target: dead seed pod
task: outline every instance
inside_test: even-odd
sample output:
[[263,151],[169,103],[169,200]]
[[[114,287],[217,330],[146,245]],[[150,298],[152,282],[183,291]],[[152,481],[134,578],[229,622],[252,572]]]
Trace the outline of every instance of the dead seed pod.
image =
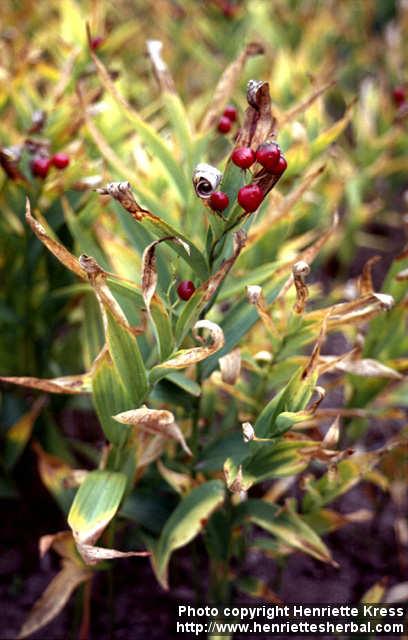
[[205,200],[209,199],[212,193],[217,190],[222,178],[222,173],[215,167],[205,163],[200,163],[195,168],[193,172],[193,185],[197,196]]
[[253,80],[255,79],[250,79],[247,84],[247,103],[258,111],[259,107],[256,96],[257,96],[257,92],[264,83],[263,81]]

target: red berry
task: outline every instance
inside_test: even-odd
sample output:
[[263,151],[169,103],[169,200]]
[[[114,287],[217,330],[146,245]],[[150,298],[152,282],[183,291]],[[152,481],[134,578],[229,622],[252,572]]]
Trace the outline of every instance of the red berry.
[[177,290],[178,294],[181,299],[186,301],[190,299],[190,298],[193,294],[195,290],[195,287],[193,281],[189,281],[185,280],[187,281],[181,281],[177,288]]
[[231,122],[235,122],[237,118],[237,109],[232,105],[228,105],[225,109],[223,115],[224,117],[228,118]]
[[237,147],[233,152],[231,158],[233,163],[242,169],[248,169],[255,161],[255,152],[249,147]]
[[283,155],[280,155],[277,165],[275,169],[276,174],[282,175],[281,174],[286,170],[287,166],[287,162]]
[[31,169],[32,175],[44,179],[47,175],[51,165],[51,161],[47,156],[39,156],[34,157],[31,163]]
[[218,131],[221,133],[225,134],[229,132],[231,130],[232,124],[231,120],[227,117],[226,116],[222,116],[219,121],[218,124]]
[[406,98],[406,91],[404,87],[402,86],[396,86],[393,90],[393,99],[396,106],[400,106],[405,102]]
[[91,39],[90,46],[93,51],[97,50],[103,43],[104,42],[104,38],[101,36],[96,36],[92,38]]
[[210,204],[212,209],[218,211],[223,211],[227,208],[229,204],[229,200],[228,195],[224,192],[220,191],[216,191],[211,194],[210,199]]
[[278,164],[280,156],[280,150],[278,146],[274,143],[267,143],[262,145],[257,149],[256,155],[256,159],[268,172],[274,173]]
[[52,156],[51,161],[54,166],[58,169],[64,169],[69,165],[70,161],[70,159],[68,155],[64,153],[57,153]]
[[264,196],[261,188],[256,184],[250,184],[241,188],[238,192],[238,201],[240,205],[245,211],[249,212],[253,212],[259,207],[262,202]]

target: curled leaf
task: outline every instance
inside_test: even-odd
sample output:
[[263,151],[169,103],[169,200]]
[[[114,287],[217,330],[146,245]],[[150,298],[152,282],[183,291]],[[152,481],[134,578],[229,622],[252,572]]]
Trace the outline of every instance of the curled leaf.
[[159,410],[149,409],[144,405],[137,409],[122,412],[114,416],[114,419],[122,424],[134,426],[148,433],[176,440],[182,447],[187,454],[191,456],[192,454],[176,421],[174,416],[170,411],[164,410]]
[[142,258],[142,294],[148,311],[150,311],[150,304],[155,292],[158,279],[156,265],[156,256],[155,254],[156,248],[161,242],[168,241],[176,242],[177,243],[184,247],[185,251],[190,255],[190,249],[189,245],[180,239],[174,236],[166,236],[153,242],[145,248]]
[[340,419],[337,415],[334,421],[326,433],[322,442],[322,445],[327,448],[332,448],[338,444],[340,432]]
[[313,416],[321,403],[324,399],[326,395],[326,391],[323,387],[319,386],[315,386],[313,390],[317,397],[316,398],[312,403],[307,410],[308,413],[312,416]]
[[[324,313],[327,317],[327,322],[328,328],[332,329],[341,325],[346,324],[350,325],[365,322],[384,311],[389,311],[394,304],[394,300],[391,295],[378,293],[373,293],[349,302],[336,304],[329,308],[324,310]],[[316,318],[321,316],[323,310],[311,312],[306,316],[309,318]]]
[[348,353],[345,359],[338,359],[334,356],[321,356],[321,360],[325,365],[330,363],[332,359],[334,362],[332,369],[355,375],[367,377],[374,377],[394,379],[402,379],[403,375],[397,371],[373,359],[368,358],[358,359],[352,359]]
[[380,256],[376,255],[369,259],[365,264],[361,275],[359,281],[359,291],[361,296],[370,295],[374,293],[374,289],[372,279],[372,268],[377,262],[381,260]]
[[304,261],[299,261],[293,265],[293,275],[296,292],[297,299],[294,307],[294,311],[300,315],[304,310],[306,302],[308,298],[308,290],[307,286],[305,282],[305,278],[310,274],[310,268],[308,264]]
[[223,382],[231,385],[235,384],[238,379],[240,375],[241,369],[241,357],[239,348],[234,350],[219,359],[219,364],[221,372],[221,377]]
[[85,393],[91,393],[91,375],[87,373],[85,374],[59,377],[51,379],[43,379],[31,377],[0,377],[0,382],[9,383],[43,391],[49,393],[78,394]]
[[268,311],[266,301],[263,295],[262,288],[258,285],[248,285],[247,288],[247,294],[249,303],[255,306],[262,321],[266,329],[271,332],[274,337],[279,337],[277,329]]
[[200,163],[194,168],[192,179],[194,188],[197,196],[205,200],[210,198],[211,194],[216,190],[220,183],[222,178],[222,173],[214,166],[204,163]]
[[199,337],[198,330],[205,329],[209,331],[210,337],[210,343],[204,346],[181,350],[176,353],[174,357],[158,365],[155,369],[165,368],[174,369],[181,369],[197,363],[205,359],[223,347],[225,342],[223,330],[216,324],[207,320],[200,320],[193,326],[193,335],[196,340],[203,342],[202,338]]

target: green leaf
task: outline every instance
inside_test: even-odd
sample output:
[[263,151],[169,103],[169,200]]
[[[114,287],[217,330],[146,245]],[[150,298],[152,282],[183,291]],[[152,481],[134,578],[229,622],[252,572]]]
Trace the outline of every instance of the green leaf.
[[[303,377],[303,369],[298,369],[288,383],[266,406],[258,417],[254,425],[255,432],[258,437],[272,437],[281,435],[291,427],[296,421],[295,413],[305,409],[310,399],[317,380],[317,373],[313,372],[310,376]],[[281,423],[279,423],[279,418],[280,414],[285,414],[281,419]]]
[[193,380],[192,380],[179,371],[173,371],[166,376],[165,379],[168,380],[191,395],[195,397],[200,397],[201,393],[201,388],[199,384]]
[[166,522],[170,515],[172,508],[174,508],[175,497],[173,493],[166,493],[157,491],[152,489],[141,489],[139,488],[131,493],[124,501],[120,511],[120,515],[143,527],[154,534],[160,534]]
[[190,186],[182,169],[180,164],[164,141],[150,124],[146,123],[143,119],[126,101],[119,93],[112,81],[107,70],[98,58],[95,55],[94,59],[100,78],[106,89],[112,97],[125,117],[132,123],[140,137],[144,141],[150,152],[162,165],[175,188],[180,198],[181,202],[185,202],[189,193]]
[[137,224],[146,229],[156,237],[161,238],[168,236],[176,236],[189,246],[190,251],[188,254],[183,246],[175,243],[171,243],[171,247],[193,270],[202,280],[206,280],[209,274],[208,266],[205,257],[192,241],[171,225],[158,217],[145,215]]
[[97,361],[93,370],[92,380],[93,402],[103,430],[107,439],[114,444],[121,447],[126,441],[130,431],[128,427],[120,424],[111,417],[127,409],[135,408],[121,382],[120,378],[108,352],[105,352]]
[[81,485],[75,497],[68,515],[68,523],[71,528],[81,539],[85,539],[103,531],[115,514],[123,497],[126,486],[126,478],[125,474],[108,471],[101,471],[97,470],[90,473]]
[[294,510],[292,505],[288,502],[284,508],[276,506],[261,500],[251,499],[237,506],[235,515],[237,523],[241,523],[249,521],[267,531],[284,544],[324,562],[335,565],[328,548],[314,531],[308,526],[300,515]]
[[168,564],[173,551],[189,543],[203,528],[211,513],[223,503],[224,497],[224,483],[219,480],[212,480],[201,485],[193,490],[180,502],[167,521],[157,544],[154,555],[154,566],[157,577],[160,583],[164,588],[168,589]]
[[367,474],[378,461],[380,454],[376,452],[370,452],[363,454],[358,454],[348,459],[341,461],[336,467],[334,476],[330,470],[317,480],[310,481],[306,486],[306,494],[302,503],[302,510],[306,512],[316,511],[325,505],[330,503],[335,499],[349,490]]
[[[185,155],[189,169],[191,171],[192,141],[192,136],[189,124],[187,113],[183,103],[177,94],[169,91],[166,91],[163,97],[164,105],[169,118],[169,120],[178,140],[179,144]],[[186,193],[184,197],[188,197]]]
[[116,322],[111,314],[107,311],[107,336],[109,351],[118,373],[123,386],[129,398],[134,404],[133,408],[137,408],[142,403],[146,396],[148,391],[148,381],[143,359],[139,349],[136,337],[125,327]]
[[151,320],[153,321],[160,359],[163,361],[167,359],[173,351],[175,346],[171,323],[167,310],[161,299],[157,295],[151,300],[150,308]]
[[244,462],[242,470],[244,485],[249,487],[253,484],[271,478],[278,478],[296,475],[305,469],[308,465],[309,460],[302,455],[302,449],[312,446],[316,446],[317,442],[301,440],[283,440],[273,443],[253,443],[254,447],[257,446],[257,451],[249,458],[248,462]]
[[200,461],[196,465],[196,470],[207,472],[221,471],[225,461],[229,456],[237,460],[244,459],[248,452],[248,445],[244,443],[242,433],[235,433],[231,434],[223,434],[217,441],[210,444],[203,450]]
[[184,304],[176,323],[175,334],[176,345],[179,347],[190,330],[199,318],[200,313],[205,305],[205,298],[206,292],[199,288],[194,293],[188,301]]

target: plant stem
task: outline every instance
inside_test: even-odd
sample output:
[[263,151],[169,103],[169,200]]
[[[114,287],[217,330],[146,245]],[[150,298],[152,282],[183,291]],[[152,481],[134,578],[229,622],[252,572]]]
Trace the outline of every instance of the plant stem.
[[83,605],[81,625],[79,631],[78,640],[88,640],[89,638],[90,625],[91,611],[91,604],[92,582],[92,578],[85,583],[83,590]]
[[[114,640],[115,632],[115,600],[114,577],[113,568],[110,564],[107,574],[108,588],[108,599],[109,621],[109,629],[108,631],[110,640]],[[110,524],[108,528],[106,536],[107,542],[107,547],[113,548],[114,546],[115,528],[116,524],[114,520]]]

